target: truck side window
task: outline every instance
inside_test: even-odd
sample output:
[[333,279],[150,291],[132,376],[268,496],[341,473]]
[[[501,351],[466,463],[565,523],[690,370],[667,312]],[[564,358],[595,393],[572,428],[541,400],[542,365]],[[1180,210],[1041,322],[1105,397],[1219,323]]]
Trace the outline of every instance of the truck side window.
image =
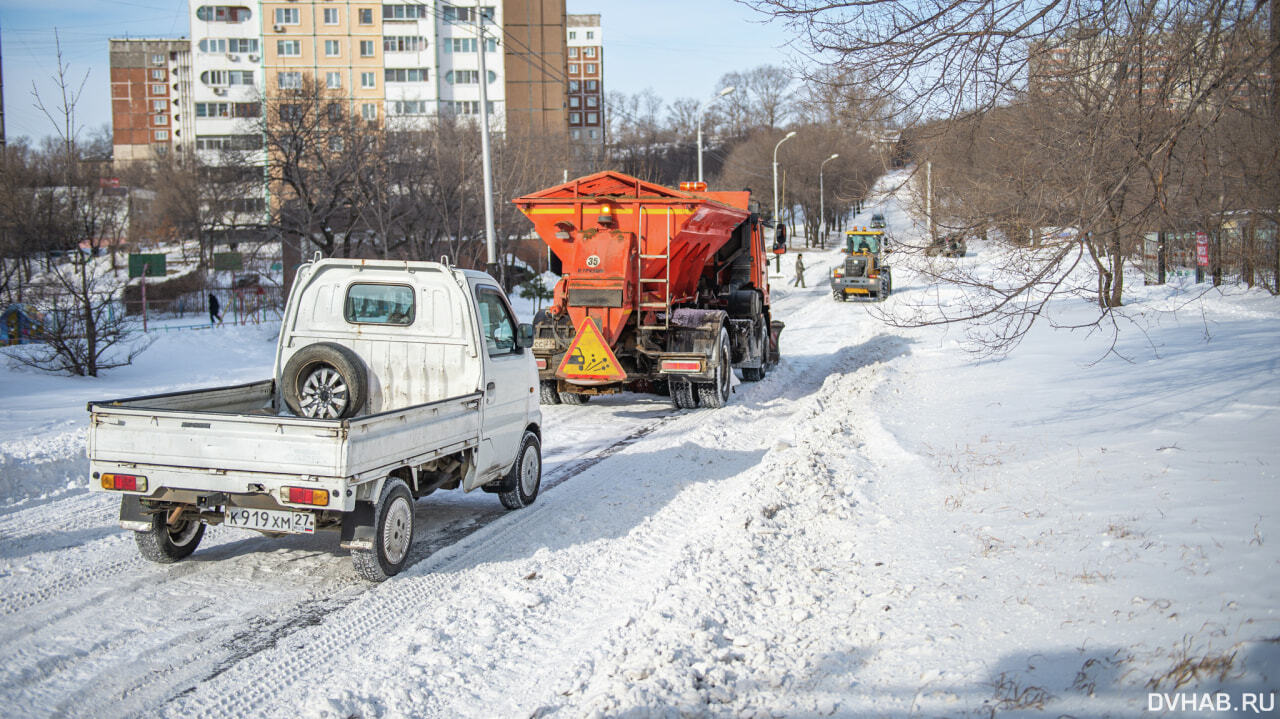
[[357,284],[348,287],[344,308],[344,316],[347,322],[376,324],[407,325],[412,324],[415,314],[415,299],[413,290],[410,286],[379,284]]
[[479,316],[487,351],[490,356],[516,353],[515,323],[500,294],[494,290],[481,287],[476,290]]

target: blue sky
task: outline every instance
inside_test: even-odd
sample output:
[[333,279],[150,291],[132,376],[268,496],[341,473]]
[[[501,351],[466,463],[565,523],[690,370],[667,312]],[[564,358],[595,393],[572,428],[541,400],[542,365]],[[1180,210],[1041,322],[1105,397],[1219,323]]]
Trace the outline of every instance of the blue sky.
[[[605,28],[605,89],[633,93],[651,87],[665,99],[709,96],[721,74],[767,63],[787,64],[792,54],[785,47],[789,37],[780,25],[760,23],[763,16],[732,0],[566,0],[569,13],[600,13]],[[78,113],[82,126],[92,129],[110,123],[108,39],[114,37],[177,37],[189,35],[187,0],[0,0],[0,40],[2,49],[6,132],[11,137],[41,137],[51,133],[50,122],[34,108],[31,93],[33,81],[48,100],[52,98],[53,86],[50,77],[56,67],[54,29],[58,29],[65,58],[75,82],[86,81]]]

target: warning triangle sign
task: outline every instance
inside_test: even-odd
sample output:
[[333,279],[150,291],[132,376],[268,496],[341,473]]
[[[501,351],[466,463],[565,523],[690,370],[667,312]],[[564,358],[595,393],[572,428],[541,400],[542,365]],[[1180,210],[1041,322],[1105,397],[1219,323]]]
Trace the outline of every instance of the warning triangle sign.
[[576,335],[557,370],[557,375],[569,379],[604,381],[620,381],[625,379],[627,375],[622,369],[617,359],[608,346],[594,320],[587,318],[580,324]]

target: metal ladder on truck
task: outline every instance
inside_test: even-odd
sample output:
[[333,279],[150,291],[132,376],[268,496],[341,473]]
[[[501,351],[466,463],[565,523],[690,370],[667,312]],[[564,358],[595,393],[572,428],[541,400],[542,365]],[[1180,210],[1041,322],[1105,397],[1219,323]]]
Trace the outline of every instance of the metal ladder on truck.
[[[637,256],[638,304],[642,319],[646,311],[656,312],[661,311],[662,324],[638,324],[640,330],[669,330],[671,319],[671,290],[670,279],[671,233],[673,217],[670,208],[667,208],[666,237],[665,252],[661,254],[645,254],[644,233],[645,208],[639,207],[639,252]],[[662,260],[661,276],[646,277],[643,272],[645,260]],[[645,301],[646,294],[658,291],[648,289],[645,285],[661,285],[662,301]]]

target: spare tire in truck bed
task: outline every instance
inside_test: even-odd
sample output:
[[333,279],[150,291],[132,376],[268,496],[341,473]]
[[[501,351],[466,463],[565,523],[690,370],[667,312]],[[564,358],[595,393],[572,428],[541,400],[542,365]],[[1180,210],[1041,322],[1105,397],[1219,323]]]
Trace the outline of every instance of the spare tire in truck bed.
[[294,354],[286,364],[282,373],[281,390],[285,404],[297,416],[341,419],[354,416],[363,409],[368,397],[368,372],[358,356],[350,349],[334,343],[315,343],[304,347]]

